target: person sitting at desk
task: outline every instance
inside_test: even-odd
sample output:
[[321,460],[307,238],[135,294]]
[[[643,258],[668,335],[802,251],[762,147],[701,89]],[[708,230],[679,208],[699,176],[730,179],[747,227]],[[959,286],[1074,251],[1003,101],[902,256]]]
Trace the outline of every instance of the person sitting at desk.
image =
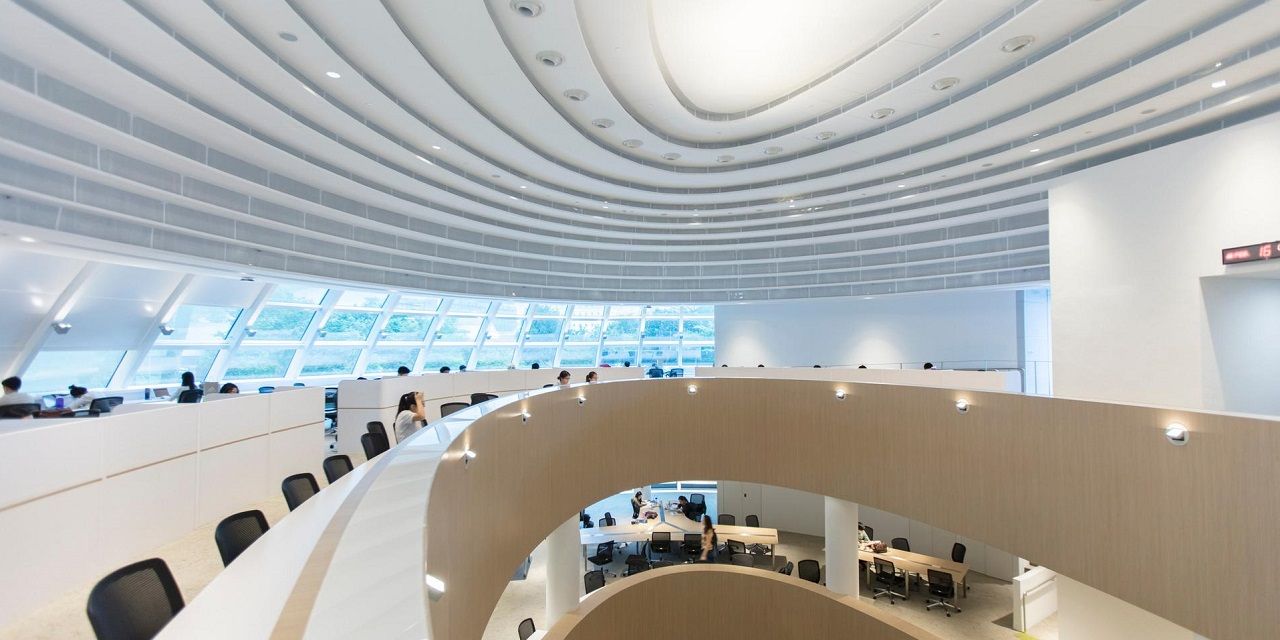
[[560,386],[566,386],[570,384],[571,373],[566,370],[562,370],[557,377],[557,381]]
[[400,377],[404,377],[410,375],[411,371],[407,366],[402,366],[398,367],[397,374]]
[[591,371],[586,375],[585,380],[588,383],[594,383],[598,381],[598,376],[595,371]]
[[417,431],[426,420],[424,413],[424,404],[421,392],[412,392],[403,394],[399,402],[398,412],[394,422],[394,426],[397,442],[401,442]]
[[859,544],[867,544],[871,542],[870,538],[865,530],[864,526],[860,522],[858,525],[858,540]]
[[193,372],[188,371],[181,373],[181,385],[184,390],[198,390],[195,380]]
[[631,499],[631,503],[633,514],[633,518],[640,518],[640,511],[644,503],[642,491],[637,491]]
[[28,394],[20,392],[22,381],[18,376],[13,376],[3,380],[0,384],[3,387],[4,395],[0,397],[0,406],[15,404],[42,404],[38,400]]
[[219,394],[238,394],[239,390],[237,385],[228,382],[222,385],[219,390]]
[[704,515],[702,523],[703,527],[701,546],[701,554],[699,559],[703,561],[714,561],[716,547],[718,543],[718,538],[709,515]]
[[70,402],[65,408],[74,411],[88,409],[95,398],[86,388],[75,385],[70,385],[69,390]]
[[655,362],[646,372],[646,376],[650,378],[661,378],[663,374],[663,370]]
[[693,505],[683,495],[678,497],[678,503],[677,505],[678,509],[686,518],[693,519],[694,509]]
[[439,373],[446,374],[451,372],[451,368],[447,366],[443,366],[439,368]]

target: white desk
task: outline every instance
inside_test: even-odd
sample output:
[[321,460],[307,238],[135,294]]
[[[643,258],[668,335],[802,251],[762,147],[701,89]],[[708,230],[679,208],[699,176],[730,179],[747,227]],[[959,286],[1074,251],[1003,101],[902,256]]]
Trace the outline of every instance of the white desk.
[[[581,545],[592,546],[609,542],[624,544],[650,541],[654,532],[667,532],[671,534],[673,546],[681,543],[685,534],[702,534],[702,523],[686,517],[678,511],[670,511],[647,504],[641,511],[657,511],[658,518],[635,523],[585,529],[580,530]],[[758,544],[769,545],[772,554],[772,547],[778,543],[778,530],[769,528],[728,525],[716,525],[715,529],[721,542],[731,539],[748,544]]]

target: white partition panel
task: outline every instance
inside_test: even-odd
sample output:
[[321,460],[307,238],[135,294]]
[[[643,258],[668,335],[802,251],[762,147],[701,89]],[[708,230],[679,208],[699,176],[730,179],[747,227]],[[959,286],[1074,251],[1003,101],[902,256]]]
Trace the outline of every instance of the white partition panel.
[[260,502],[279,489],[280,479],[270,474],[268,447],[264,447],[259,440],[245,440],[202,451],[199,457],[197,522],[211,522],[242,510],[243,506]]
[[0,423],[0,456],[5,462],[0,467],[0,511],[20,503],[100,479],[104,474],[102,465],[103,431],[98,424],[88,421],[59,420],[55,421],[10,420]]
[[246,395],[231,402],[225,401],[201,403],[199,445],[202,450],[266,434],[272,424],[282,424],[274,419],[271,409],[276,405],[296,405],[301,409],[306,409],[308,404],[301,402],[271,402],[273,394]]

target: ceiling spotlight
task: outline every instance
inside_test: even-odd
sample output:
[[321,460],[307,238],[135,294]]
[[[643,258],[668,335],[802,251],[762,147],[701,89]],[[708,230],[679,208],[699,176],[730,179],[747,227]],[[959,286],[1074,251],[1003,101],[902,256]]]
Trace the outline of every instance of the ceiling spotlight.
[[52,327],[55,333],[61,335],[68,333],[72,326],[71,324],[64,321],[53,322]]
[[524,17],[530,18],[539,16],[543,10],[542,3],[535,0],[513,0],[510,4],[512,10]]
[[295,34],[285,31],[281,31],[276,35],[283,40],[289,42],[295,42],[299,39]]
[[836,136],[836,132],[832,131],[823,131],[818,133],[815,137],[816,140],[821,141],[825,141],[833,138]]
[[576,102],[580,102],[587,99],[588,95],[586,91],[579,89],[569,89],[563,92],[563,94],[566,98]]
[[1175,446],[1182,446],[1186,444],[1189,437],[1189,432],[1185,426],[1176,422],[1169,424],[1165,430],[1165,436],[1168,442]]
[[1028,150],[1029,153],[1037,153],[1042,149],[1038,148],[1033,148]]
[[583,396],[578,396],[577,401],[578,405],[581,406],[585,405],[587,399]]
[[932,89],[936,91],[944,91],[952,88],[959,83],[959,78],[953,77],[945,77],[934,82],[931,86]]
[[636,139],[628,139],[621,142],[624,147],[631,148],[637,148],[643,145],[643,141]]
[[557,52],[548,50],[539,52],[534,57],[545,66],[550,67],[556,67],[561,65],[563,61],[563,55]]
[[605,118],[601,118],[592,120],[591,124],[597,128],[606,129],[611,127],[615,124],[613,120]]
[[891,108],[882,108],[874,111],[870,114],[870,118],[878,120],[883,119],[895,113],[895,110]]
[[731,162],[735,157],[731,155],[720,155],[716,157],[716,162],[722,164]]
[[836,400],[842,400],[846,399],[847,395],[845,389],[837,389],[835,393]]
[[964,414],[968,412],[970,406],[968,401],[965,399],[960,399],[955,402],[955,408],[959,413]]
[[473,451],[468,449],[463,452],[462,458],[464,465],[469,465],[469,462],[477,457],[477,454]]
[[522,189],[527,189],[527,185],[520,185],[519,188]]
[[333,71],[329,71],[324,74],[330,78],[337,79],[341,78],[341,74],[337,72]]
[[431,148],[434,150],[440,150],[443,148],[437,145],[431,145]]
[[666,160],[671,161],[677,160],[681,158],[681,154],[674,152],[669,152],[668,153],[664,153],[661,157]]
[[175,330],[174,327],[167,323],[162,323],[158,326],[160,331],[164,336],[169,336],[173,334]]
[[523,423],[527,423],[531,418],[531,414],[526,411],[522,411],[520,415]]
[[1000,47],[1003,52],[1010,53],[1014,53],[1024,49],[1035,42],[1035,37],[1030,35],[1021,35],[1009,39],[1003,42]]
[[776,155],[782,152],[784,148],[777,146],[771,146],[764,149],[764,155]]
[[1226,80],[1217,80],[1210,84],[1211,88],[1216,89],[1220,89],[1225,88],[1228,84]]
[[690,395],[694,395],[697,393],[698,389],[696,385],[688,385],[687,390]]
[[445,583],[441,580],[427,573],[424,577],[424,582],[428,589],[429,595],[433,597],[433,599],[437,598],[445,593]]

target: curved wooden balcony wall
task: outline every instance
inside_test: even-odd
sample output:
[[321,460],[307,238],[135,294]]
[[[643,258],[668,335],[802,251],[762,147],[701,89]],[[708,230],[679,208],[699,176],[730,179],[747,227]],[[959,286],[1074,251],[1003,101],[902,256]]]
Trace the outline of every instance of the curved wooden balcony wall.
[[[550,532],[592,502],[626,488],[684,477],[704,477],[769,484],[838,497],[920,520],[1035,561],[1215,640],[1269,637],[1280,625],[1280,609],[1268,605],[1280,588],[1271,535],[1280,519],[1280,422],[1270,419],[1012,394],[846,382],[752,379],[671,379],[618,382],[535,392],[495,400],[444,420],[454,437],[449,446],[408,441],[321,493],[276,527],[225,572],[166,631],[165,637],[201,637],[193,620],[216,616],[240,625],[231,612],[245,606],[274,621],[274,637],[429,637],[435,640],[479,638],[516,564]],[[299,577],[288,595],[243,589],[247,575],[289,571]],[[1211,567],[1231,567],[1230,597],[1212,596],[1204,585]],[[1192,431],[1187,446],[1170,446],[1162,432],[1175,420]],[[446,583],[446,592],[432,599],[423,585],[423,570]],[[286,545],[295,534],[306,537],[305,553]],[[305,532],[291,533],[295,522],[313,522]],[[969,400],[968,413],[956,411],[957,399]],[[461,460],[466,449],[477,453],[467,465]]]

